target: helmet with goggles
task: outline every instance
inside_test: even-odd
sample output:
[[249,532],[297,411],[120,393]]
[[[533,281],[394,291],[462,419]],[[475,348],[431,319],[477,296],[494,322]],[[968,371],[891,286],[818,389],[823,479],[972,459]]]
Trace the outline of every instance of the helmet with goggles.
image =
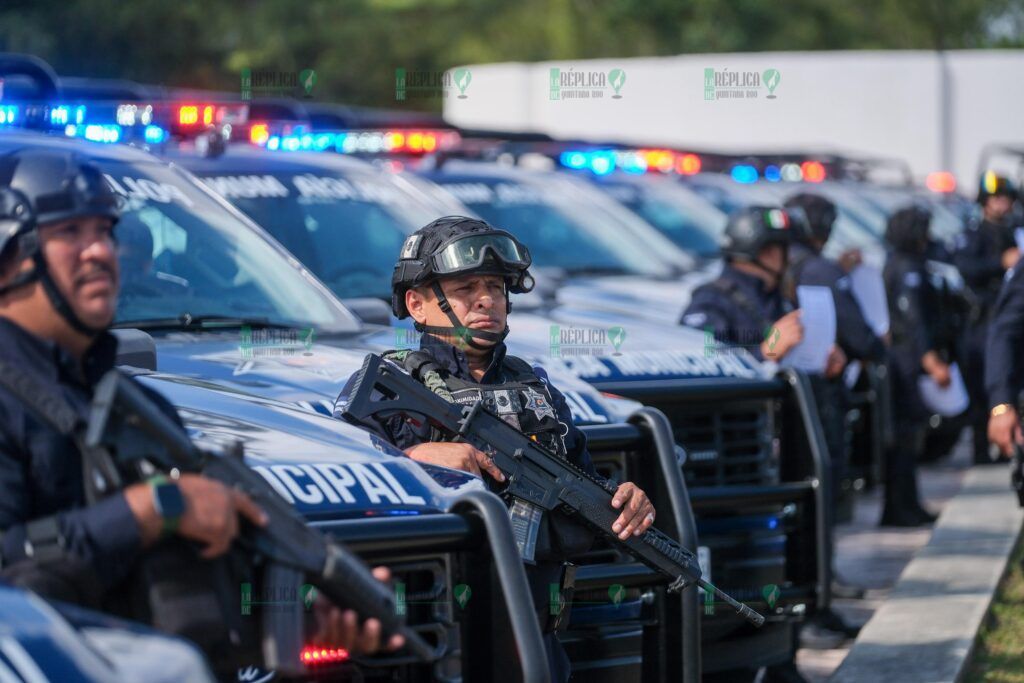
[[482,220],[460,216],[447,216],[438,219],[410,235],[404,242],[392,278],[392,311],[400,319],[410,316],[405,301],[406,292],[413,288],[430,286],[437,297],[439,305],[452,323],[452,328],[436,328],[416,324],[421,331],[450,334],[454,332],[469,345],[479,348],[487,348],[474,343],[473,338],[494,342],[500,341],[509,333],[507,328],[501,333],[467,329],[455,316],[438,282],[439,278],[471,274],[498,275],[504,279],[507,294],[529,292],[535,283],[527,270],[532,262],[528,249],[507,231],[496,229]]

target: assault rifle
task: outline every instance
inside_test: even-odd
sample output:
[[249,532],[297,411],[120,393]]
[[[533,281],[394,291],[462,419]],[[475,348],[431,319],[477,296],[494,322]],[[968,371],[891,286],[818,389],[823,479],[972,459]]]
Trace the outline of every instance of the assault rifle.
[[669,592],[675,592],[695,583],[725,602],[756,626],[763,625],[764,617],[701,578],[701,571],[695,554],[652,526],[640,536],[631,536],[623,542],[610,528],[620,513],[610,505],[615,489],[609,482],[594,478],[540,445],[487,410],[480,400],[471,406],[449,403],[392,364],[383,362],[379,355],[369,354],[355,380],[343,415],[356,423],[369,425],[372,417],[386,417],[399,414],[414,418],[424,418],[437,428],[490,454],[506,478],[507,486],[501,494],[507,499],[528,504],[548,514],[567,514],[591,527],[612,543],[670,579]]
[[[377,618],[387,635],[400,634],[405,638],[407,648],[420,659],[428,661],[434,658],[434,651],[418,634],[407,627],[396,609],[394,596],[355,555],[313,528],[259,475],[244,463],[241,445],[223,455],[196,448],[182,428],[157,408],[141,389],[116,370],[107,373],[96,387],[90,418],[84,441],[89,451],[110,453],[119,469],[145,461],[161,470],[199,473],[245,493],[269,516],[268,524],[262,528],[244,524],[238,541],[244,548],[269,560],[271,568],[293,574],[315,586],[336,604],[354,609],[363,619]],[[264,655],[282,671],[301,667],[297,646],[301,646],[301,633],[286,632],[272,621],[264,628]],[[300,625],[292,620],[289,627]]]

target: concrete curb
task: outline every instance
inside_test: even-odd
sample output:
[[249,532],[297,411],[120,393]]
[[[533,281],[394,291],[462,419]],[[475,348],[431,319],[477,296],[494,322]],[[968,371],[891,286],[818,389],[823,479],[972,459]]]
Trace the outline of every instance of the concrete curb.
[[971,657],[975,639],[1021,530],[1024,515],[1009,484],[1009,473],[1004,466],[973,467],[965,476],[961,490],[945,507],[929,541],[906,567],[886,600],[863,629],[844,661],[830,679],[830,683],[875,683],[879,681],[899,681],[903,683],[934,683],[959,681]]

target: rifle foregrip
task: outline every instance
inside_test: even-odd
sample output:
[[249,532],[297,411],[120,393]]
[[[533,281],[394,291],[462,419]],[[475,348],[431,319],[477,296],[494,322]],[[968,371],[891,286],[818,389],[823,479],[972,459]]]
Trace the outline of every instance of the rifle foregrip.
[[315,581],[335,603],[350,606],[364,619],[375,618],[380,621],[385,638],[395,634],[403,635],[407,648],[423,661],[431,661],[435,656],[435,651],[422,637],[407,626],[399,615],[393,594],[380,582],[370,574],[368,569],[357,557],[332,544],[328,549],[326,564],[320,581]]

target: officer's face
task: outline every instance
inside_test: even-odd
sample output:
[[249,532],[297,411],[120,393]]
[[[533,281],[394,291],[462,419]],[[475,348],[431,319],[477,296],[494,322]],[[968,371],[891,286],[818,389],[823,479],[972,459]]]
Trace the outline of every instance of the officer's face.
[[41,226],[39,230],[43,252],[52,278],[80,320],[91,327],[106,327],[112,322],[115,314],[119,282],[119,272],[112,224],[108,219],[97,217],[85,217]]
[[1002,195],[995,195],[986,198],[984,209],[985,217],[994,221],[1000,221],[1008,214],[1012,206],[1012,198]]
[[758,259],[764,266],[777,273],[784,270],[786,263],[786,250],[784,246],[780,244],[769,244],[762,249],[759,253]]
[[[470,275],[440,279],[441,287],[455,314],[462,323],[471,329],[497,333],[504,330],[507,317],[507,308],[504,281],[499,275]],[[412,316],[416,321],[427,325],[450,326],[451,322],[439,306],[436,298],[429,287],[418,290],[411,290],[407,296],[407,305]],[[492,343],[477,339],[477,343],[488,345]]]

